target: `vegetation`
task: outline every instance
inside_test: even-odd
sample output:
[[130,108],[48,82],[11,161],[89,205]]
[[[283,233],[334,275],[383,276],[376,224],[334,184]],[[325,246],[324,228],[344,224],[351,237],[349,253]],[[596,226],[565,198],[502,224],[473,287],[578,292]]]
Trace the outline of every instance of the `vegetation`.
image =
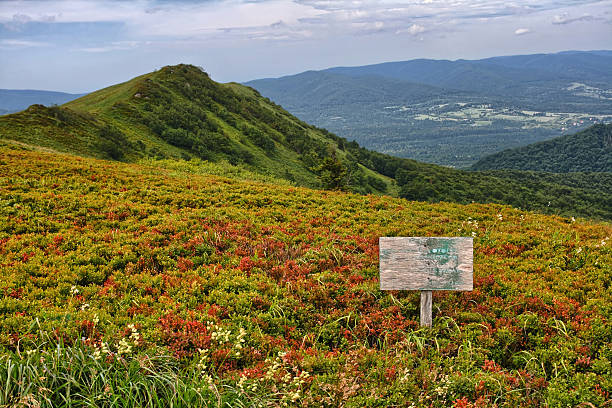
[[[612,389],[612,319],[610,225],[535,214],[493,204],[432,204],[240,180],[202,174],[218,165],[163,160],[129,164],[40,151],[12,144],[0,146],[0,289],[5,294],[0,303],[0,406],[115,406],[263,406],[362,407],[371,406],[458,407],[609,406]],[[433,328],[425,329],[418,326],[418,292],[381,292],[378,287],[378,240],[380,236],[474,236],[474,292],[435,292]]]
[[612,172],[612,124],[607,125],[599,124],[573,135],[569,135],[515,149],[507,150],[485,157],[471,167],[476,170],[499,169],[511,169],[541,171],[561,173],[574,172]]
[[321,173],[321,165],[333,152],[344,165],[347,175],[342,188],[361,193],[381,193],[393,191],[391,179],[367,170],[338,146],[345,140],[322,132],[298,120],[279,107],[260,97],[254,90],[235,84],[219,84],[213,81],[199,67],[178,65],[138,77],[130,81],[92,93],[60,107],[47,108],[41,105],[35,105],[25,111],[0,118],[0,137],[69,153],[123,161],[139,161],[147,158],[188,160],[195,158],[216,162],[225,161],[265,175],[287,179],[304,186],[322,187],[327,176]]

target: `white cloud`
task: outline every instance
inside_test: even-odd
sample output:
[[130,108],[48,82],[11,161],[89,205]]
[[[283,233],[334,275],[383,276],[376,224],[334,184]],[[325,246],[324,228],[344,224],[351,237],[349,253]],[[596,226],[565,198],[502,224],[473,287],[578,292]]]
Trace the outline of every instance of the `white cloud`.
[[562,25],[569,24],[576,22],[585,22],[597,20],[603,20],[602,18],[598,18],[593,16],[589,14],[583,14],[582,16],[578,17],[571,18],[569,13],[565,12],[565,13],[558,15],[553,16],[552,24],[558,25]]
[[121,41],[117,42],[113,42],[109,44],[101,46],[93,47],[86,47],[77,49],[77,51],[92,53],[101,53],[115,51],[127,50],[131,50],[139,46],[141,42],[135,41]]
[[[260,39],[285,41],[290,40],[335,38],[340,35],[378,34],[382,33],[418,35],[427,32],[435,34],[464,31],[477,24],[495,24],[502,21],[507,23],[517,16],[524,20],[537,18],[544,24],[564,24],[595,19],[591,14],[571,19],[567,11],[575,6],[567,1],[549,0],[515,0],[511,2],[500,0],[276,0],[255,1],[245,0],[181,1],[137,0],[132,1],[74,0],[39,0],[23,1],[10,0],[1,2],[0,21],[5,27],[18,31],[30,22],[57,23],[119,23],[123,27],[118,39],[129,41],[180,42],[218,40]],[[90,52],[112,51],[116,45],[85,47]],[[593,4],[610,3],[612,0],[582,0],[575,8]],[[519,28],[514,33],[521,36],[531,31],[526,28]]]
[[19,48],[40,47],[44,47],[52,45],[45,42],[34,41],[19,39],[2,39],[0,42],[0,48]]
[[418,24],[412,24],[407,28],[403,29],[399,29],[395,31],[396,34],[400,34],[407,33],[411,35],[415,36],[422,33],[426,31],[426,30],[425,26]]

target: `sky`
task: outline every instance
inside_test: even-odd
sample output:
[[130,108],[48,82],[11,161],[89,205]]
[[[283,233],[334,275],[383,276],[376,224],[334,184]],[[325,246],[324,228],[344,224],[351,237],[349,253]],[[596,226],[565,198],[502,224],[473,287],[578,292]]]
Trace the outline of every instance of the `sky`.
[[187,63],[203,67],[215,81],[227,82],[279,76],[335,66],[351,66],[423,58],[448,59],[476,59],[494,56],[577,50],[612,49],[612,0],[386,0],[372,1],[350,0],[209,0],[205,1],[185,0],[86,1],[68,0],[0,0],[0,88],[53,90],[77,93],[93,91],[169,65]]

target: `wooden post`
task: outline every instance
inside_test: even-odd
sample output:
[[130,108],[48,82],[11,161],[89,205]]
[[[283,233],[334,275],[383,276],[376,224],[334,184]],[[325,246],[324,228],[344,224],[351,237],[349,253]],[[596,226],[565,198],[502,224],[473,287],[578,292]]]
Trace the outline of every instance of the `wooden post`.
[[420,304],[420,327],[432,327],[432,291],[428,290],[420,291],[421,295]]

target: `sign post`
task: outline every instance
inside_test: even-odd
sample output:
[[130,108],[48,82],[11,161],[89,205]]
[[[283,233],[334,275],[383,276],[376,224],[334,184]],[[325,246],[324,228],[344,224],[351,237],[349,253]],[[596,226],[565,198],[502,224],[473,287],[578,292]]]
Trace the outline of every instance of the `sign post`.
[[379,237],[380,278],[380,290],[421,290],[420,315],[420,326],[432,327],[432,291],[439,290],[473,291],[473,239],[469,237]]

